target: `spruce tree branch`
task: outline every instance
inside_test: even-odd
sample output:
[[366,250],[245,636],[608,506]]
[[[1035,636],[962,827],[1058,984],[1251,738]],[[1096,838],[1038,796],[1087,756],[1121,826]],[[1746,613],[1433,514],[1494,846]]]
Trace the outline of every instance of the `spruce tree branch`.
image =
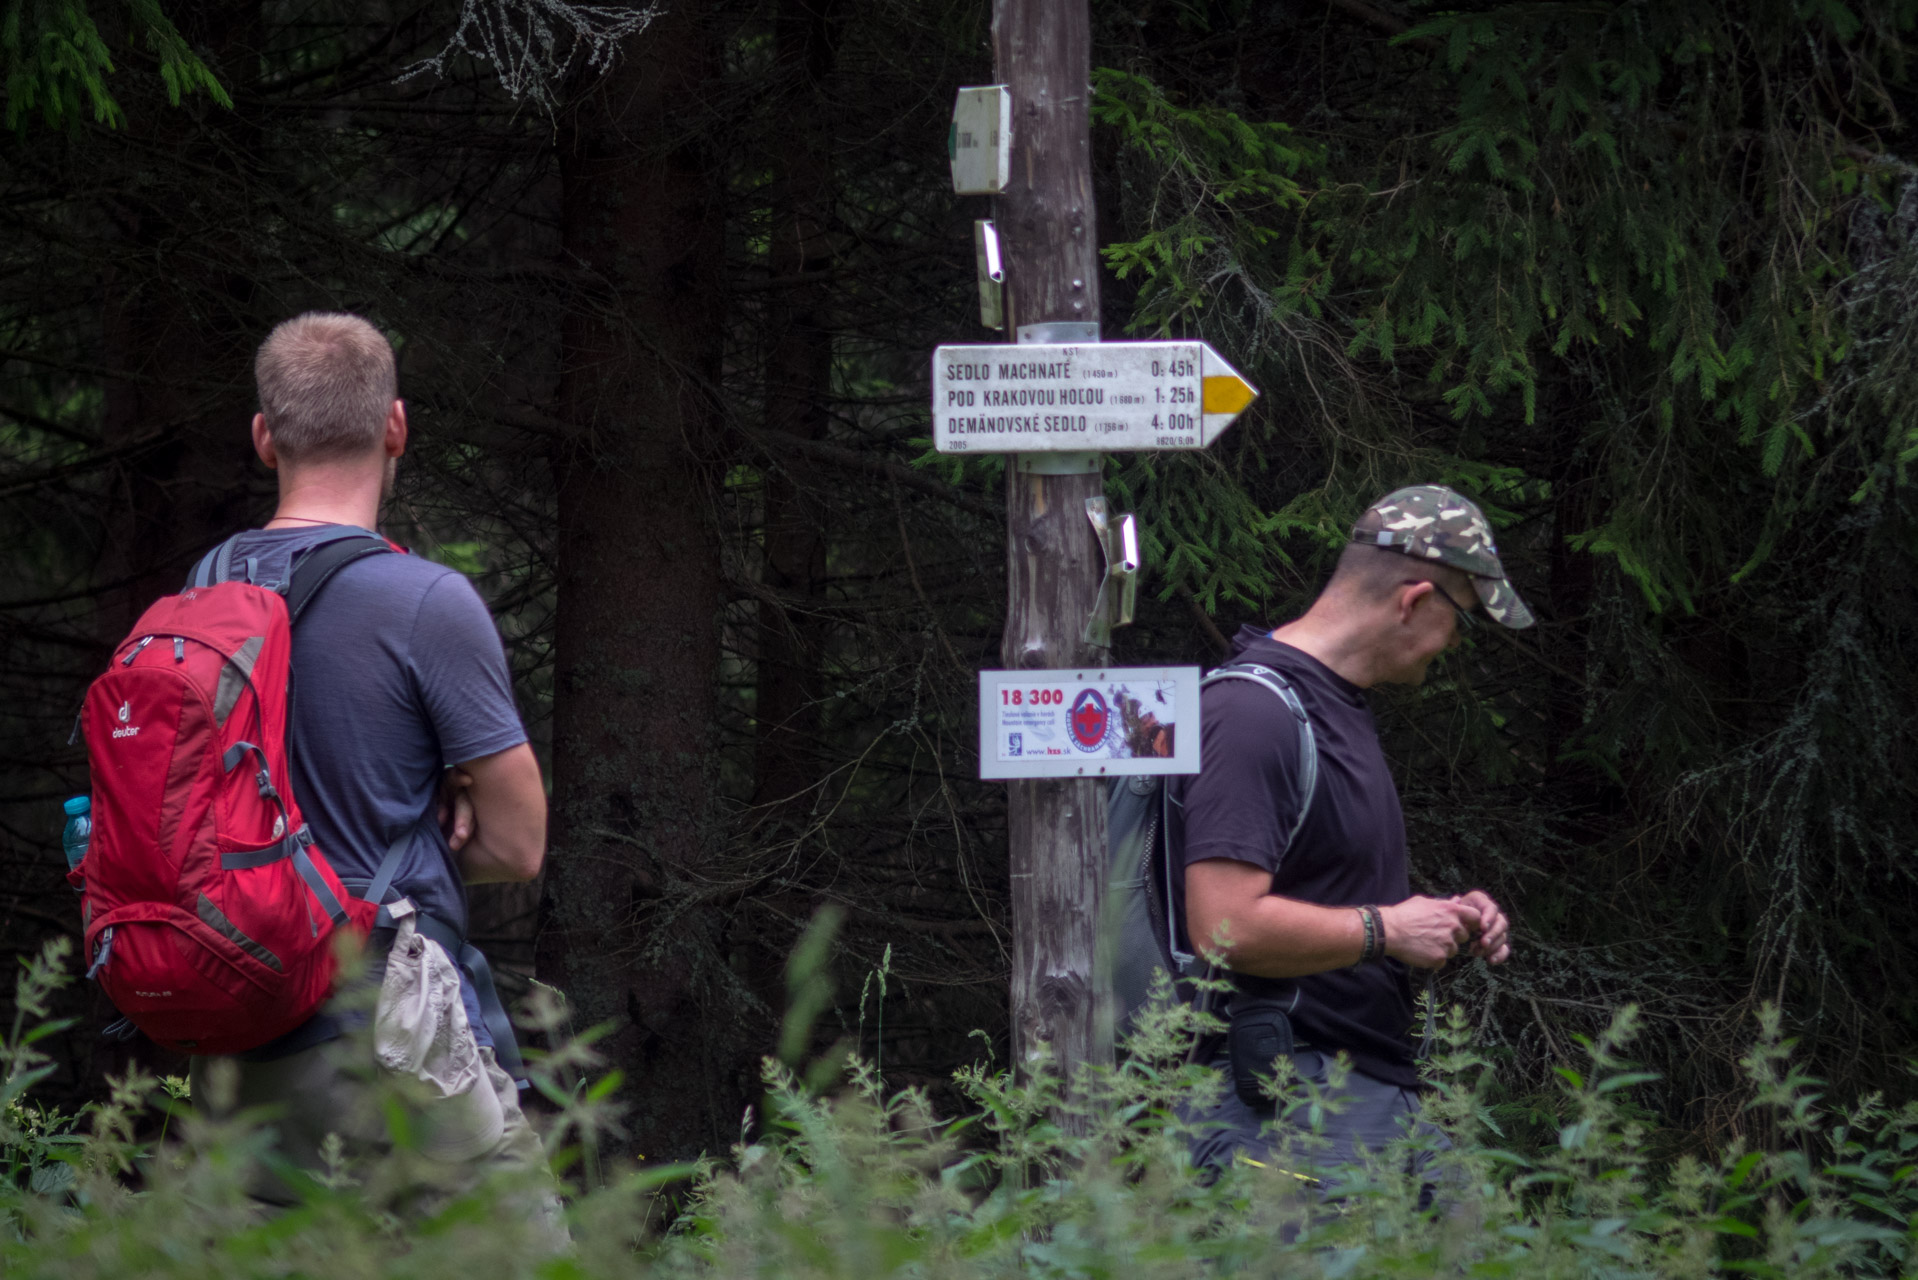
[[962,678],[971,678],[973,670],[960,660],[927,597],[913,557],[902,505],[896,483],[892,492],[893,502],[902,548],[914,590],[953,666]]
[[1479,627],[1478,635],[1490,635],[1497,642],[1581,689],[1589,690],[1591,686],[1588,680],[1573,673],[1544,655],[1539,649],[1503,626]]
[[[976,515],[995,520],[1003,518],[1003,507],[892,459],[825,441],[808,440],[779,431],[760,431],[741,428],[740,435],[764,457],[774,459],[795,454],[844,470],[868,473],[931,496]],[[561,418],[531,407],[495,408],[489,416],[502,423],[552,439],[566,439],[577,433],[575,427]]]
[[846,470],[860,471],[887,479],[901,486],[930,495],[974,514],[994,519],[1003,518],[1003,510],[998,505],[954,487],[936,477],[916,470],[892,459],[869,454],[830,442],[808,440],[778,432],[747,432],[748,438],[770,455],[796,454]]
[[96,449],[80,460],[9,478],[0,487],[0,497],[10,497],[20,493],[30,492],[58,481],[90,473],[137,456],[167,443],[167,432],[153,432],[114,448]]
[[1174,585],[1174,593],[1184,601],[1201,631],[1212,644],[1222,660],[1230,656],[1232,646],[1197,599],[1189,586],[1180,583]]
[[52,419],[15,406],[0,406],[0,418],[9,418],[22,425],[37,429],[73,442],[97,448],[100,442],[97,434],[86,433]]
[[[1327,5],[1388,36],[1400,36],[1409,29],[1409,23],[1362,0],[1326,0]],[[1436,57],[1443,53],[1439,42],[1429,37],[1420,37],[1403,43]]]
[[[22,916],[38,921],[61,932],[72,931],[75,921],[29,905],[17,897],[5,910],[5,917]],[[0,926],[11,922],[10,919],[0,918]]]

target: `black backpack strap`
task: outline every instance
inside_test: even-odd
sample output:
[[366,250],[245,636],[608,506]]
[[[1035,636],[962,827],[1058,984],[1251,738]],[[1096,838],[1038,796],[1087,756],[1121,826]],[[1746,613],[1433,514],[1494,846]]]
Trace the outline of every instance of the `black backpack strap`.
[[[323,586],[347,564],[370,555],[392,551],[391,545],[376,535],[357,529],[331,537],[298,554],[290,571],[288,584],[276,584],[276,589],[285,589],[290,626],[296,626],[302,613]],[[307,857],[303,844],[294,854],[296,867],[337,924],[346,918],[343,905],[332,899],[332,894]],[[297,682],[289,675],[286,709],[286,757],[290,768],[293,757],[292,727],[295,717]],[[304,827],[292,835],[309,838]]]
[[286,590],[289,621],[296,625],[304,611],[321,589],[346,565],[369,556],[394,551],[384,538],[361,531],[353,531],[316,545],[301,553],[292,570]]

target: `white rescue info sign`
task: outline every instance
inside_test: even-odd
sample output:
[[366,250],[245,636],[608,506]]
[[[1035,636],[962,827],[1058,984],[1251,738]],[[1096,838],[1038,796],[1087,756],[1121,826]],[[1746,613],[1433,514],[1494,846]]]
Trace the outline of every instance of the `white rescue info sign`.
[[992,670],[980,672],[980,778],[991,779],[1197,773],[1200,768],[1199,701],[1200,669],[1196,667],[1015,671]]
[[1203,342],[1112,342],[1108,343],[951,345],[935,349],[932,376],[935,449],[943,453],[1078,452],[1204,448],[1217,438],[1258,394],[1220,354]]

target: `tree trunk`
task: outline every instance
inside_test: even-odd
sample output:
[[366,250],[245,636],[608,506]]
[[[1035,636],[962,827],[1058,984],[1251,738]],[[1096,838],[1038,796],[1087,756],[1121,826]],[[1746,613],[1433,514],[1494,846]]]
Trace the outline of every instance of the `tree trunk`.
[[559,533],[553,750],[553,847],[541,903],[536,970],[571,997],[578,1029],[610,1021],[615,1029],[600,1045],[627,1078],[633,1149],[656,1161],[722,1148],[733,1136],[752,1081],[744,1082],[716,917],[698,903],[713,850],[721,566],[713,503],[721,473],[718,380],[723,341],[718,171],[701,113],[720,66],[700,5],[673,6],[627,49],[621,62],[570,105],[563,122],[561,168],[565,253],[600,280],[602,293],[577,299],[563,322],[562,415],[574,431],[555,456]]
[[[1087,325],[1096,341],[1099,297],[1089,139],[1089,26],[1086,0],[995,0],[993,26],[996,69],[1010,90],[1013,111],[1011,183],[994,208],[1004,251],[1008,321],[1019,341],[1067,340],[1034,326]],[[1025,780],[1007,784],[1013,926],[1012,997],[1013,1061],[1024,1065],[1047,1046],[1065,1071],[1112,1059],[1110,1017],[1093,964],[1108,860],[1103,789],[1097,781]],[[1085,512],[1085,501],[1104,492],[1096,458],[1071,474],[1046,474],[1008,466],[1008,616],[1001,657],[1009,669],[1092,667],[1110,659],[1082,638],[1102,572],[1102,557]],[[1030,462],[1050,455],[1021,455]]]
[[[832,340],[824,313],[829,287],[822,279],[793,284],[830,266],[831,171],[820,84],[832,66],[837,0],[782,0],[776,21],[774,84],[789,107],[790,126],[774,156],[767,333],[765,416],[767,430],[817,441],[826,435],[831,390]],[[823,483],[797,451],[784,451],[767,474],[764,491],[764,584],[780,598],[759,605],[756,801],[803,816],[807,790],[818,780],[821,671],[827,628],[819,613],[826,580],[826,507]]]
[[[119,241],[102,266],[102,322],[104,378],[103,449],[128,451],[116,478],[122,497],[112,508],[103,577],[118,588],[109,594],[102,618],[103,639],[116,640],[154,598],[180,588],[187,566],[212,543],[252,522],[271,494],[272,482],[255,464],[248,426],[256,402],[251,385],[251,357],[263,335],[250,249],[246,185],[240,178],[212,191],[177,181],[154,181],[151,156],[157,151],[179,158],[174,175],[230,172],[235,155],[257,154],[258,126],[241,111],[174,107],[156,92],[128,99],[126,131],[92,142],[120,178],[105,207]],[[207,5],[181,18],[183,31],[229,90],[243,92],[257,73],[261,35],[259,0]],[[184,243],[201,251],[177,252]]]

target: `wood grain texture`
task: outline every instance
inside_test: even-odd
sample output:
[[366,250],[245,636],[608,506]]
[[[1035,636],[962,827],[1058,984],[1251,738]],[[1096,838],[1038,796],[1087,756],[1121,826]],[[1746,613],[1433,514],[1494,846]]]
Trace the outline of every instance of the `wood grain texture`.
[[[1089,143],[1089,24],[1086,0],[995,0],[993,26],[996,70],[1012,97],[1012,181],[994,205],[1005,257],[1008,330],[1043,322],[1097,322],[1099,309],[1094,208]],[[1094,974],[1094,953],[1106,868],[1106,825],[1102,783],[1076,780],[1024,780],[1008,783],[1013,949],[1011,988],[1013,1060],[1021,1065],[1048,1049],[1069,1073],[1082,1063],[1111,1061],[1110,1025]],[[1081,639],[1104,565],[1085,512],[1085,499],[1102,494],[1102,473],[1031,476],[1008,466],[1008,613],[1001,654],[1007,668],[1038,669],[1103,664],[1109,656]]]

